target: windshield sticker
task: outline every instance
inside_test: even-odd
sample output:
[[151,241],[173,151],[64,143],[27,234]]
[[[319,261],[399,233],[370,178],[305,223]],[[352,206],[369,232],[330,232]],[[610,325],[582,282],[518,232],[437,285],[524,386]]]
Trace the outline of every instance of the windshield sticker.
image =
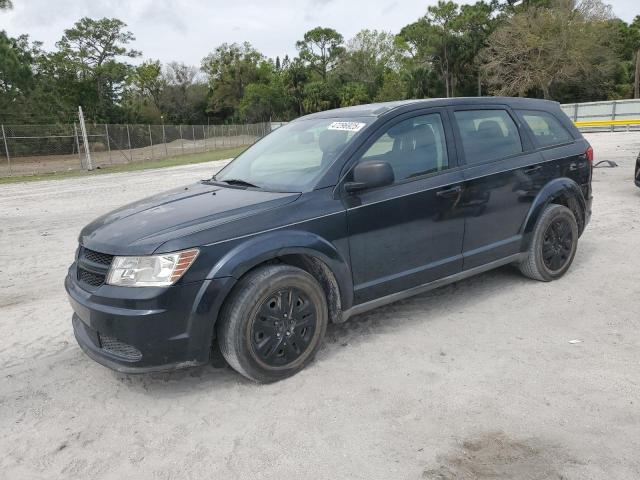
[[328,130],[336,130],[356,132],[360,131],[366,124],[358,122],[334,122],[329,125]]

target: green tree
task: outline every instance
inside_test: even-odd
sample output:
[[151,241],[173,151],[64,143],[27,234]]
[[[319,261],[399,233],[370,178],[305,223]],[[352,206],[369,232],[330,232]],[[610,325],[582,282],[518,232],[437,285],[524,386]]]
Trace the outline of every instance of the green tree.
[[15,38],[8,37],[4,31],[0,31],[0,107],[4,110],[19,96],[24,94],[33,87],[33,65],[34,61],[32,48],[26,35]]
[[160,111],[162,95],[167,85],[167,80],[162,71],[162,66],[159,60],[149,60],[144,62],[135,68],[133,76],[133,83],[138,90],[141,96],[145,99],[149,99],[154,106]]
[[379,102],[399,100],[408,98],[408,89],[406,80],[403,77],[401,72],[390,70],[385,73],[382,80],[382,84],[376,94],[374,100]]
[[126,23],[114,18],[104,18],[97,20],[85,17],[76,22],[72,28],[65,30],[63,37],[56,45],[59,51],[50,56],[50,66],[63,81],[68,83],[78,104],[82,104],[88,116],[96,120],[106,120],[114,117],[125,87],[133,70],[132,66],[120,60],[121,57],[134,58],[142,55],[138,51],[128,48],[128,44],[136,39],[131,32],[124,30]]
[[207,110],[217,119],[224,121],[228,121],[238,116],[240,103],[244,95],[245,88],[251,83],[267,83],[271,68],[263,55],[255,49],[247,42],[241,45],[224,43],[202,61],[202,69],[208,77],[209,95]]
[[640,98],[640,14],[629,24],[619,19],[612,20],[613,27],[616,31],[617,39],[616,50],[619,60],[619,69],[622,82],[627,85],[633,85],[633,98]]
[[246,89],[240,106],[240,110],[243,120],[248,122],[267,121],[274,119],[283,120],[287,120],[295,115],[295,106],[293,102],[293,98],[288,94],[282,75],[275,71],[271,77],[268,83],[256,83],[248,85]]
[[305,95],[304,90],[305,86],[309,80],[309,74],[308,70],[301,59],[297,57],[292,61],[286,56],[282,63],[283,75],[283,81],[286,92],[293,103],[295,111],[297,115],[303,115],[304,111],[304,101]]
[[476,92],[478,96],[482,96],[482,76],[478,59],[479,52],[485,47],[490,34],[493,32],[499,20],[493,17],[496,10],[496,5],[487,3],[482,0],[473,4],[461,5],[459,14],[454,21],[454,27],[460,37],[460,48],[459,52],[462,62],[458,62],[462,67],[463,72],[475,77],[476,81]]
[[305,33],[303,39],[297,42],[296,46],[300,53],[300,58],[309,65],[311,69],[318,73],[324,81],[326,81],[328,73],[334,66],[344,51],[342,44],[344,40],[342,35],[330,28],[317,27]]
[[338,93],[339,89],[335,81],[326,81],[320,80],[310,82],[305,85],[304,90],[303,106],[305,113],[312,113],[327,110],[339,106],[339,97]]
[[339,91],[340,103],[340,107],[346,107],[369,103],[371,100],[367,88],[364,84],[357,82],[351,82],[343,86]]
[[348,83],[358,82],[366,87],[367,95],[373,98],[382,85],[386,71],[390,70],[399,71],[402,54],[396,43],[395,35],[389,32],[382,32],[374,30],[362,30],[352,39],[347,42],[345,51],[336,69],[337,73]]
[[399,39],[403,42],[411,60],[410,68],[423,71],[423,75],[431,70],[435,70],[440,78],[444,96],[449,97],[455,94],[456,74],[462,62],[461,57],[456,53],[459,49],[459,37],[456,30],[458,26],[457,20],[458,14],[458,5],[451,1],[438,0],[437,5],[428,7],[427,14],[416,22],[403,28],[399,35]]

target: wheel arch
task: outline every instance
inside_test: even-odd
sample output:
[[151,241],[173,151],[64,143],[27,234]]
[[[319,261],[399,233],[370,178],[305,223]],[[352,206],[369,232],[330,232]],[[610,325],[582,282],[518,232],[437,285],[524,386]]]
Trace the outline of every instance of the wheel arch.
[[283,263],[298,267],[310,274],[319,282],[326,294],[330,313],[330,321],[340,323],[342,311],[350,307],[353,300],[353,286],[349,264],[332,243],[314,233],[293,230],[284,232],[273,232],[250,239],[234,247],[215,264],[210,273],[208,278],[225,277],[232,277],[235,283],[248,272],[263,265],[274,263]]
[[526,251],[530,244],[535,227],[541,214],[549,204],[557,204],[565,206],[572,211],[577,221],[579,234],[582,234],[585,226],[585,220],[587,205],[580,187],[575,181],[569,178],[564,177],[555,179],[544,186],[533,201],[526,218],[521,228],[522,242],[521,251]]

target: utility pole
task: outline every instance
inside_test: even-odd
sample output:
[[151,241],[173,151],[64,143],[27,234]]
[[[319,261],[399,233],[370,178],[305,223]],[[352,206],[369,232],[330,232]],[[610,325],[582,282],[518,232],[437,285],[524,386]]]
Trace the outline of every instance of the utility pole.
[[92,172],[93,168],[88,141],[88,137],[85,124],[82,108],[83,107],[79,106],[79,119],[83,140],[85,153],[87,170]]

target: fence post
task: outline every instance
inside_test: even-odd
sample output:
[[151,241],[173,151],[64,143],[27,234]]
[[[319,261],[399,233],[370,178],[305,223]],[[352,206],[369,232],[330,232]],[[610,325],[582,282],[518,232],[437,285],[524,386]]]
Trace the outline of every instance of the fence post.
[[[614,121],[616,117],[616,109],[617,103],[614,99],[612,107],[612,115],[611,120]],[[615,125],[612,124],[611,127],[611,132],[614,132],[615,130]]]
[[5,150],[8,163],[9,174],[12,175],[12,171],[10,158],[7,140],[6,138],[4,124],[2,124],[2,134],[4,142]]
[[578,103],[575,103],[574,106],[574,122],[578,121],[578,111],[579,107]]
[[110,148],[110,141],[109,137],[108,124],[105,124],[105,131],[107,146],[109,159],[109,163],[112,164],[112,156]]
[[127,123],[126,128],[128,140],[128,148],[130,156],[130,162],[132,162],[133,161],[132,156],[131,144],[130,135],[129,126]]
[[207,150],[207,137],[205,131],[205,127],[203,123],[202,127],[203,131],[204,149],[203,151],[206,152]]
[[75,136],[76,146],[78,153],[80,164],[81,170],[83,167],[82,156],[80,150],[79,139],[77,127],[76,122],[74,122],[74,130]]
[[184,140],[183,138],[181,125],[179,125],[179,130],[181,142],[181,147],[182,155],[184,155]]
[[192,131],[193,149],[195,153],[196,147],[195,130],[194,124],[193,126],[192,124]]
[[150,123],[148,126],[149,136],[151,148],[151,160],[155,159],[154,158],[153,153],[154,155],[153,145],[151,128]]
[[165,149],[165,157],[168,157],[168,149],[166,139],[165,130],[165,126],[163,122],[162,127],[162,129],[163,141]]

